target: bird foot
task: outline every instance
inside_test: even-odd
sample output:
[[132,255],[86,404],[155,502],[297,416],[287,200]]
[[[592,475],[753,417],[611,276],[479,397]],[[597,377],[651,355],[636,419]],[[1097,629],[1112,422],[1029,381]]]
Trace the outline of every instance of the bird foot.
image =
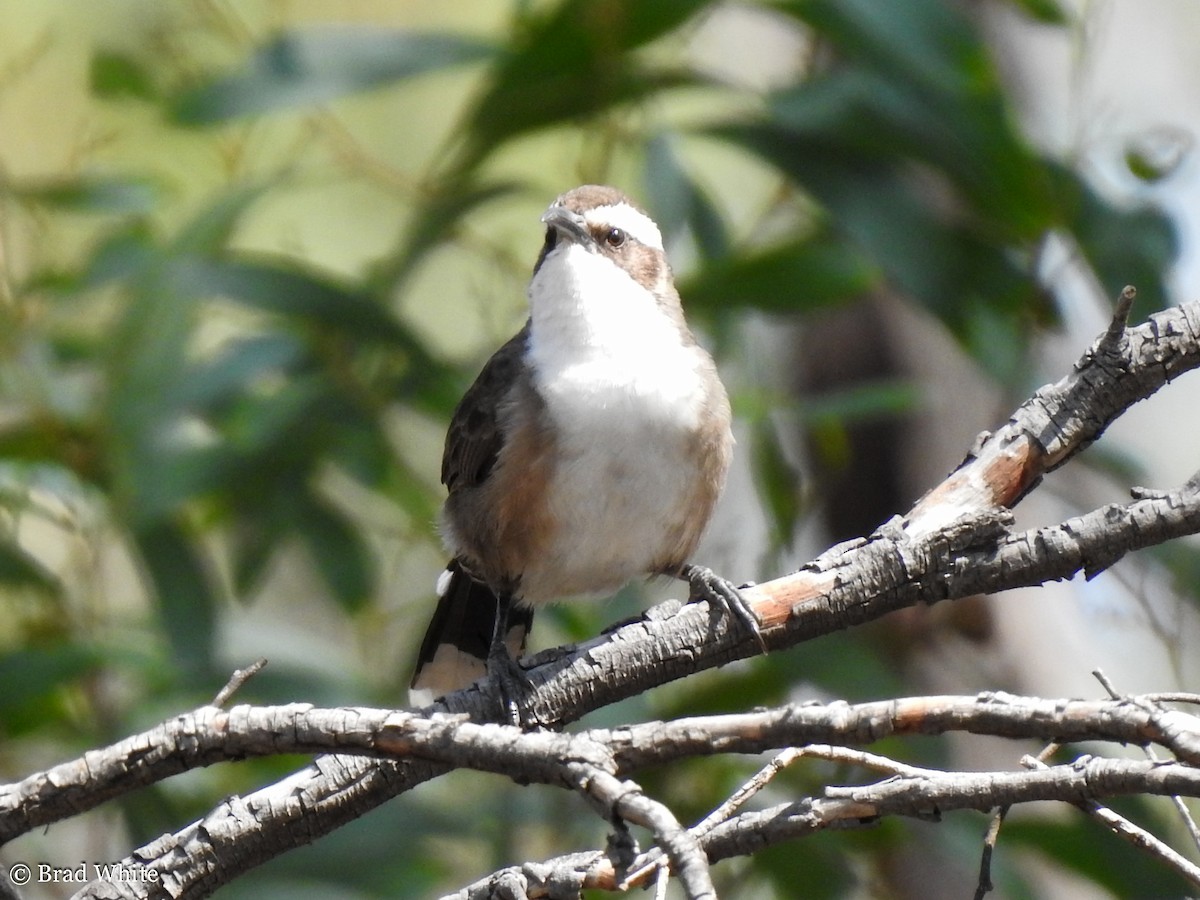
[[763,653],[768,652],[758,618],[750,603],[731,582],[715,574],[712,570],[702,566],[687,564],[680,572],[679,577],[689,583],[691,601],[706,600],[722,607],[737,623],[742,630],[753,636]]
[[495,682],[499,691],[501,707],[501,720],[519,728],[523,727],[523,716],[520,700],[528,691],[529,683],[524,671],[510,653],[504,641],[492,643],[488,653],[487,670],[489,675]]

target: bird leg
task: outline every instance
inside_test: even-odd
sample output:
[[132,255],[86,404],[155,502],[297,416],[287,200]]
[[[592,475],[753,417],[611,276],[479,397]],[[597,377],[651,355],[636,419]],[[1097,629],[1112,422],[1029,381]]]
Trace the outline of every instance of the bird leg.
[[501,696],[502,713],[508,723],[522,728],[522,715],[518,699],[528,690],[528,681],[519,665],[510,652],[506,641],[512,604],[511,592],[496,592],[497,604],[496,618],[488,653],[487,668],[489,675],[495,680]]

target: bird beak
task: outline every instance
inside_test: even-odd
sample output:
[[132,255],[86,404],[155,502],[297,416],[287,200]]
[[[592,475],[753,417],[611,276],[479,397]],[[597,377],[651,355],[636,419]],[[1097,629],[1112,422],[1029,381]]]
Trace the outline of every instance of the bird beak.
[[592,244],[595,240],[589,231],[582,215],[562,206],[552,206],[541,216],[541,222],[548,226],[555,229],[560,236],[575,243],[585,246]]

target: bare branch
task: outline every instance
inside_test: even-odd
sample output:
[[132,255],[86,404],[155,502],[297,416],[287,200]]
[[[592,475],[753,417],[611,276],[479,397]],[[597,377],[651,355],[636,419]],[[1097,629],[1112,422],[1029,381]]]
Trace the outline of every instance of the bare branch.
[[581,777],[580,789],[599,801],[610,817],[641,825],[651,830],[671,861],[675,872],[683,884],[689,900],[716,900],[716,894],[708,870],[708,860],[695,838],[684,829],[665,806],[645,796],[639,789],[602,772],[594,771]]
[[1109,353],[1119,350],[1119,343],[1128,327],[1128,319],[1137,295],[1136,287],[1126,285],[1118,296],[1109,328],[1100,339],[1099,346]]
[[1000,807],[994,811],[984,838],[983,851],[981,856],[977,888],[974,896],[976,900],[980,900],[994,888],[991,879],[991,864],[1002,824],[1007,815],[1009,807]]
[[228,681],[215,696],[211,704],[215,707],[224,707],[235,693],[241,689],[247,682],[261,671],[268,663],[267,658],[260,658],[247,667],[235,670]]
[[[1171,801],[1188,831],[1194,845],[1200,848],[1200,830],[1193,815],[1181,798],[1172,796]],[[1114,684],[1102,670],[1096,669],[1092,673],[1113,699],[1125,699],[1117,690]],[[1143,747],[1143,751],[1149,760],[1156,761],[1160,758],[1149,745]],[[1152,703],[1149,708],[1154,711],[1159,708],[1157,704]],[[1164,724],[1159,722],[1160,727]],[[1192,877],[1185,874],[1185,877]]]
[[[150,730],[0,788],[0,840],[7,841],[27,831],[76,814],[110,798],[189,769],[225,760],[275,754],[331,751],[404,759],[406,765],[421,765],[431,774],[450,765],[497,773],[525,781],[578,788],[578,776],[566,767],[577,764],[620,777],[684,758],[721,753],[757,753],[781,748],[831,744],[864,745],[890,736],[955,732],[1060,741],[1105,740],[1138,745],[1158,742],[1184,761],[1200,763],[1200,719],[1135,697],[1112,700],[1064,700],[990,693],[974,696],[918,697],[853,704],[843,703],[791,705],[772,710],[636,724],[616,729],[593,729],[574,734],[534,732],[447,715],[426,718],[414,713],[364,708],[319,709],[304,703],[275,707],[236,706],[226,711],[207,706],[167,721]],[[283,781],[281,791],[291,790],[292,783]]]
[[[1179,873],[1182,877],[1200,887],[1200,868],[1146,830],[1110,809],[1093,800],[1088,800],[1074,805],[1110,831],[1136,847],[1149,853]],[[1040,759],[1028,758],[1024,762],[1032,769],[1045,769],[1050,767]],[[1172,801],[1180,802],[1178,796],[1171,796]]]
[[[1176,793],[1194,796],[1200,789],[1200,771],[1183,764],[1085,757],[1073,763],[1020,772],[950,773],[922,769],[915,775],[894,777],[869,785],[827,789],[824,795],[782,804],[763,810],[740,813],[697,839],[711,862],[754,853],[764,848],[831,829],[864,827],[887,815],[937,820],[945,812],[970,809],[982,812],[1037,800],[1058,800],[1078,805],[1096,802],[1094,798],[1134,794],[1168,795]],[[563,877],[569,870],[587,889],[624,890],[632,884],[617,877],[618,867],[604,855],[573,855],[537,864],[533,869],[545,877],[549,872]],[[451,896],[457,900],[486,896],[479,891],[497,876],[492,876]],[[529,898],[554,896],[532,883]]]
[[[1094,576],[1128,551],[1200,531],[1200,478],[1173,493],[1140,495],[1132,504],[1112,506],[1055,526],[1013,536],[1002,510],[1014,505],[1045,475],[1094,441],[1125,409],[1200,363],[1200,303],[1156,313],[1145,325],[1102,334],[1066,378],[1037,392],[995,433],[984,436],[963,464],[910,511],[867,539],[836,547],[797,573],[745,591],[767,629],[767,642],[774,650],[879,617],[897,608],[1072,576],[1079,570]],[[136,851],[130,860],[152,862],[176,896],[200,896],[252,866],[321,835],[443,770],[442,764],[412,757],[399,763],[342,756],[323,757],[278,784],[223,804],[199,822]],[[702,605],[665,604],[599,640],[539,655],[530,674],[535,689],[523,705],[536,720],[553,729],[601,706],[680,677],[759,652],[741,633]],[[1196,733],[1174,711],[1158,710],[1155,722],[1143,709],[1147,729],[1137,743],[1160,739],[1181,758],[1195,760]],[[499,707],[492,687],[487,684],[446,697],[436,708],[485,722]],[[744,812],[709,834],[711,841],[727,840],[751,821]]]

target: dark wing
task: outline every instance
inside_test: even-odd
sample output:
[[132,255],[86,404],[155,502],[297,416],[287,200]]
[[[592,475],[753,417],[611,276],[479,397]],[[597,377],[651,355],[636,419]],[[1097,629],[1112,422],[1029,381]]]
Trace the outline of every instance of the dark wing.
[[441,481],[451,492],[480,483],[487,477],[495,464],[503,439],[498,422],[497,410],[520,377],[530,328],[528,321],[524,328],[494,353],[459,403],[454,413],[447,433],[442,464]]

